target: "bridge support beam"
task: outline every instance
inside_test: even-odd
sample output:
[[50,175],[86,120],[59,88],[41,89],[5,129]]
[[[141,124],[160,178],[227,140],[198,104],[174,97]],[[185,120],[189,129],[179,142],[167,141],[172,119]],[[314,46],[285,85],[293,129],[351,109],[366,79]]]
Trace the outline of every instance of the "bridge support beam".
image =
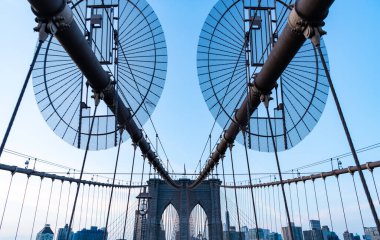
[[169,204],[172,204],[179,216],[179,231],[176,240],[190,240],[190,225],[189,221],[190,215],[194,207],[198,204],[203,208],[207,216],[209,236],[206,239],[213,240],[222,240],[222,223],[221,218],[220,191],[221,181],[217,179],[213,179],[204,181],[196,188],[191,190],[187,187],[193,182],[188,179],[181,179],[175,182],[181,188],[174,188],[170,186],[164,181],[157,179],[152,179],[148,181],[148,189],[149,193],[152,198],[149,201],[149,208],[147,222],[147,230],[146,239],[153,240],[165,240],[164,234],[161,230],[161,218],[165,210]]

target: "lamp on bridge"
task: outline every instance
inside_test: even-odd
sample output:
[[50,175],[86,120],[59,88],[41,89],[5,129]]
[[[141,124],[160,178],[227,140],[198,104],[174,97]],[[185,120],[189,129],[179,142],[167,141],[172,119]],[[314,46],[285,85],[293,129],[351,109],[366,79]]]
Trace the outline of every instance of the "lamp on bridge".
[[138,209],[140,215],[143,216],[147,214],[148,210],[148,200],[152,198],[149,193],[146,192],[146,188],[145,186],[143,192],[138,195],[137,198],[139,200],[139,204]]

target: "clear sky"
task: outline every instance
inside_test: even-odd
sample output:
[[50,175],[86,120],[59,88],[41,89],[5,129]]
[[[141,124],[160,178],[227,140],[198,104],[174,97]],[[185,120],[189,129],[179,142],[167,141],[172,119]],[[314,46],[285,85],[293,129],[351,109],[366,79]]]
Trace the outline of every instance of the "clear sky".
[[[162,96],[152,117],[175,172],[182,172],[185,163],[188,172],[194,171],[214,121],[204,101],[198,82],[196,63],[196,56],[198,39],[203,23],[216,0],[148,0],[161,22],[166,37],[168,49],[168,67],[166,83]],[[335,1],[326,20],[325,30],[329,33],[324,37],[329,57],[331,74],[356,147],[359,148],[380,142],[380,102],[379,98],[380,82],[378,72],[380,68],[380,48],[378,42],[380,35],[380,23],[378,16],[380,9],[380,2],[376,0],[357,1],[353,0]],[[33,55],[37,36],[32,30],[35,25],[29,4],[25,1],[3,0],[0,10],[1,33],[0,42],[0,67],[2,90],[0,97],[0,136],[3,136]],[[33,93],[32,84],[29,85],[6,147],[13,150],[79,169],[84,152],[69,145],[57,137],[50,129],[39,112]],[[305,140],[292,149],[279,155],[283,169],[288,170],[349,151],[332,97],[329,96],[325,110],[319,123]],[[90,153],[86,171],[112,171],[116,153],[114,149]],[[249,153],[254,172],[275,172],[274,154],[253,152]],[[121,171],[129,172],[131,153],[130,142],[126,142],[122,150],[123,161],[120,166]],[[359,155],[362,162],[379,160],[379,149]],[[358,216],[349,216],[349,225],[354,232],[359,232],[360,224]],[[23,166],[21,159],[13,159],[8,156],[0,159],[1,163]],[[244,150],[241,146],[237,146],[235,159],[245,165]],[[343,192],[353,198],[347,204],[352,211],[356,210],[352,190],[348,188]],[[343,166],[353,165],[351,157],[343,160]],[[218,127],[214,132],[213,143],[222,130]],[[342,232],[343,223],[336,223],[337,232]],[[147,124],[146,129],[154,139],[152,128]],[[367,213],[368,226],[374,226],[373,222]],[[313,171],[327,170],[329,166],[324,166]],[[0,189],[7,185],[0,179]],[[238,168],[242,172],[246,172],[245,168]],[[361,191],[361,202],[365,202]],[[340,215],[339,208],[335,214]],[[0,201],[4,201],[2,193]]]

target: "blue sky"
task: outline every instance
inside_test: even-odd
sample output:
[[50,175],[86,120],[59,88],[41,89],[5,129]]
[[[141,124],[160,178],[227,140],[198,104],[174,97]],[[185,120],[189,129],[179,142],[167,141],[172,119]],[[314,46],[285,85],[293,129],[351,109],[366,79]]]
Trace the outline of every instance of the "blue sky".
[[[166,37],[168,49],[168,67],[166,83],[162,96],[152,117],[175,172],[182,172],[184,163],[189,172],[194,170],[201,154],[214,120],[208,110],[199,87],[196,66],[196,55],[198,39],[203,23],[216,0],[148,0],[161,22]],[[379,98],[380,86],[379,72],[380,66],[380,48],[377,42],[380,38],[378,14],[380,10],[380,2],[375,0],[360,1],[347,0],[335,2],[326,21],[325,30],[329,33],[325,37],[332,77],[355,144],[358,148],[380,142],[380,102]],[[0,65],[2,92],[0,96],[0,136],[3,136],[33,54],[37,36],[32,30],[35,25],[29,5],[26,1],[3,0],[0,10],[0,19],[2,30],[0,41],[1,50]],[[73,148],[58,138],[50,129],[41,116],[34,98],[31,84],[29,84],[6,148],[79,169],[84,151]],[[320,121],[308,137],[294,148],[279,155],[283,169],[287,170],[349,151],[332,97],[330,95],[325,110]],[[90,153],[86,171],[112,171],[116,152],[116,148],[102,151]],[[249,151],[254,172],[275,172],[274,154],[261,153]],[[123,160],[119,168],[127,172],[130,168],[131,147],[128,141],[122,149]],[[244,148],[238,145],[235,149],[235,158],[241,165],[240,171],[245,172]],[[359,155],[362,162],[379,160],[379,149]],[[353,231],[360,231],[359,219],[351,217],[349,223]],[[22,160],[5,157],[0,162],[17,165],[23,165]],[[353,165],[352,159],[347,158],[342,161],[344,166]],[[213,142],[222,130],[217,127]],[[144,128],[154,136],[148,123]],[[337,222],[337,229],[342,229],[343,225]],[[350,200],[350,207],[354,207],[354,202]],[[346,193],[352,196],[349,187]],[[369,225],[374,225],[368,216]],[[0,187],[5,187],[1,180]]]

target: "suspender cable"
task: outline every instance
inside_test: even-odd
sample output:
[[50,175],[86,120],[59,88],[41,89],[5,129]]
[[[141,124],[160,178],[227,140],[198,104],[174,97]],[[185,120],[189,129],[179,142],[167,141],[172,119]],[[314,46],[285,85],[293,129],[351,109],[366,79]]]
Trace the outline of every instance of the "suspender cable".
[[118,165],[120,151],[120,147],[122,142],[122,134],[123,132],[121,128],[120,133],[120,139],[117,152],[116,160],[115,165],[112,182],[111,192],[109,202],[107,215],[105,227],[105,233],[103,237],[104,240],[105,240],[107,236],[106,232],[107,233],[109,219],[110,211],[112,203],[112,199],[114,190],[116,174]]
[[296,186],[297,200],[298,207],[299,219],[300,225],[302,229],[301,211],[300,206],[299,196],[298,187],[298,183],[296,182],[295,184]]
[[346,229],[346,231],[348,231],[348,227],[346,217],[345,211],[344,207],[343,200],[341,192],[340,184],[339,180],[339,176],[337,174],[336,177],[339,191],[340,199],[343,213]]
[[273,225],[272,212],[271,203],[270,190],[270,186],[268,186],[268,199],[269,207],[268,205],[269,210],[270,220],[270,229],[273,229]]
[[15,240],[17,239],[19,228],[22,216],[25,200],[26,195],[29,182],[30,178],[30,175],[27,175],[27,180],[24,193],[21,207],[20,213],[19,215],[17,227],[15,236]]
[[64,181],[62,179],[61,184],[59,198],[57,213],[56,217],[55,226],[55,231],[53,232],[57,233],[57,229],[58,219],[60,211],[60,207],[62,194],[62,190]]
[[10,192],[11,186],[12,186],[13,178],[15,172],[11,172],[11,177],[7,192],[6,197],[6,198],[3,210],[1,219],[0,224],[0,230],[1,230],[4,218],[7,205]]
[[54,179],[52,179],[52,180],[49,196],[48,205],[45,221],[45,226],[47,223],[50,210],[51,198],[53,189]]
[[354,172],[351,172],[352,179],[354,187],[356,198],[359,211],[362,225],[363,229],[364,233],[365,231],[365,230],[363,218],[361,209],[358,196],[356,185],[354,176]]
[[378,191],[376,183],[373,172],[375,170],[372,168],[368,168],[371,174],[371,175],[374,185],[376,192],[376,193],[378,200],[379,206],[380,204],[380,200]]
[[82,215],[83,210],[84,194],[85,188],[85,184],[83,184],[82,193],[82,198],[80,208],[80,215],[78,228],[81,229]]
[[98,214],[99,204],[99,200],[100,190],[100,186],[98,186],[97,189],[97,201],[96,205],[95,220],[95,225],[98,226],[99,226],[98,223],[98,218],[99,212]]
[[281,209],[280,196],[280,192],[278,184],[277,186],[277,195],[278,199],[277,197],[278,201],[279,208],[280,222],[281,227],[282,225],[282,215],[281,211],[282,213]]
[[70,181],[69,188],[69,193],[67,199],[66,209],[65,214],[65,225],[67,222],[67,217],[70,200],[71,188],[72,181],[71,183]]
[[94,185],[92,198],[92,202],[91,206],[92,204],[91,211],[91,226],[94,226],[93,221],[93,216],[95,201],[95,197],[96,185]]
[[294,217],[293,204],[291,191],[291,187],[290,183],[288,183],[289,193],[290,200],[291,214],[291,218],[293,221],[294,223]]
[[239,236],[239,240],[244,240],[242,239],[241,230],[240,220],[239,207],[237,195],[237,192],[235,176],[233,160],[232,150],[233,146],[233,144],[231,144],[229,145],[230,155],[232,170],[232,172],[234,188],[235,201],[236,205],[237,217],[238,222]]
[[270,119],[270,115],[268,107],[269,107],[269,97],[267,94],[265,97],[265,102],[264,100],[265,107],[267,114],[269,124],[271,135],[273,145],[276,161],[278,173],[280,179],[280,183],[282,191],[283,199],[286,212],[287,219],[288,223],[288,228],[290,233],[291,239],[291,240],[295,240],[293,231],[290,229],[292,229],[289,211],[286,197],[285,192],[284,185],[283,181],[282,174],[278,157],[276,144],[273,132],[272,124]]
[[37,58],[40,50],[43,43],[43,39],[40,39],[37,46],[34,56],[23,85],[19,96],[15,107],[13,112],[9,123],[2,141],[0,148],[0,157],[1,157],[9,135],[12,127],[19,108],[25,92],[27,86]]
[[128,190],[127,205],[125,213],[124,227],[123,230],[123,239],[126,239],[125,234],[126,234],[126,230],[128,214],[129,210],[130,196],[132,183],[132,179],[134,171],[135,158],[136,154],[137,144],[132,143],[134,151],[133,152],[132,167],[130,177],[129,184],[130,186]]
[[310,215],[308,202],[306,186],[306,182],[305,180],[303,181],[304,185],[304,190],[306,205],[307,212],[309,224],[309,228],[310,226]]
[[91,184],[89,184],[87,195],[86,202],[86,206],[85,221],[85,228],[87,227],[88,213],[89,205],[90,197],[89,199],[91,188]]
[[[226,219],[228,218],[228,222],[229,220],[228,206],[227,199],[227,188],[224,188],[225,205],[226,211],[226,215],[228,214],[228,216],[226,216]],[[225,155],[221,156],[222,168],[223,179],[224,185],[226,185],[225,174],[224,166],[224,162],[225,156],[223,156]],[[226,225],[227,223],[227,229],[228,235],[227,240],[230,240],[230,228],[229,224],[231,223],[227,222]]]
[[276,200],[275,195],[274,186],[271,186],[273,191],[272,190],[273,195],[272,193],[273,197],[273,202],[274,218],[275,228],[276,230],[274,231],[278,231],[277,220],[276,205],[275,198]]
[[[255,201],[253,193],[253,186],[251,173],[249,159],[247,147],[246,136],[246,131],[243,130],[242,132],[243,134],[244,143],[246,160],[247,164],[249,179],[250,190],[252,202],[254,216],[256,229],[258,229],[257,215],[256,210]],[[257,230],[256,233],[256,238],[260,240],[258,231]]]
[[328,195],[325,177],[323,177],[324,186],[325,190],[325,193],[327,201],[328,208],[330,221],[332,231],[334,231],[334,229],[332,219],[330,207],[330,204]]
[[[88,150],[89,150],[90,140],[92,135],[92,131],[94,123],[97,110],[99,102],[100,99],[98,97],[100,96],[95,96],[95,107],[92,119],[89,133],[91,134],[88,136],[86,148],[83,160],[80,174],[79,181],[81,181],[83,176],[84,169],[87,158]],[[80,182],[77,185],[77,187],[74,201],[71,215],[69,224],[68,229],[70,229],[72,228],[73,220],[75,213],[76,206],[79,192],[80,188]],[[71,234],[67,234],[66,239],[67,240],[69,240],[69,235]]]
[[358,169],[359,175],[366,195],[367,199],[369,205],[375,222],[377,227],[377,230],[380,231],[380,222],[375,208],[373,202],[372,198],[369,191],[367,183],[362,170],[360,167],[360,163],[358,158],[357,153],[355,148],[344,117],[334,86],[329,72],[327,66],[324,56],[321,49],[321,48],[319,44],[316,46],[325,71],[334,100],[335,103],[338,111],[341,122],[345,132],[346,137],[350,147],[355,163],[355,164]]
[[316,192],[315,183],[315,179],[312,180],[313,186],[315,199],[317,211],[318,217],[319,222],[320,220],[319,208],[318,201]]
[[43,177],[41,177],[39,187],[37,198],[36,206],[35,208],[33,220],[32,227],[31,235],[30,236],[30,240],[32,240],[33,235],[34,231],[35,222],[36,218],[37,210],[38,209],[40,196],[42,183],[43,179]]

